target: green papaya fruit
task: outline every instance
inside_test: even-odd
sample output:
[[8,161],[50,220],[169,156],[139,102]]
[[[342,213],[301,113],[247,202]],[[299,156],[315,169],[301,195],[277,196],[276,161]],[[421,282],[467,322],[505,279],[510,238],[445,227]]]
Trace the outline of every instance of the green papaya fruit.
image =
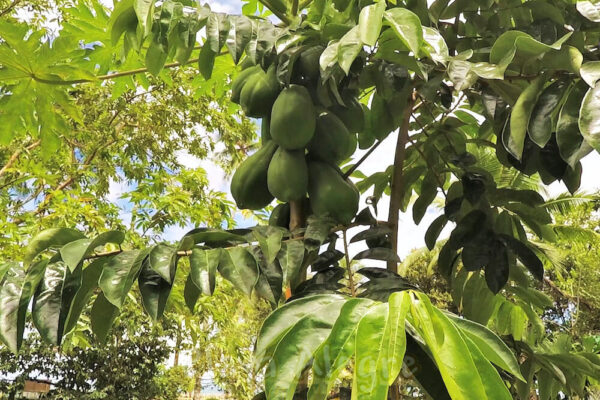
[[359,193],[355,186],[348,180],[344,179],[340,170],[326,163],[317,161],[313,161],[308,163],[309,177],[309,186],[308,190],[311,206],[315,215],[320,216],[328,215],[340,223],[345,225],[350,223],[358,211],[359,197]]
[[273,141],[269,141],[262,148],[242,162],[234,174],[231,183],[231,193],[237,205],[240,209],[260,209],[265,207],[273,200],[273,196],[269,193],[267,182],[267,173],[270,162],[278,146]]
[[276,66],[272,65],[266,73],[261,70],[249,76],[241,91],[240,98],[240,103],[246,115],[250,117],[260,118],[266,116],[270,113],[273,104],[279,93],[280,88],[276,73]]
[[353,155],[356,150],[358,142],[357,134],[353,133],[352,133],[350,134],[349,135],[348,146],[345,152],[343,153],[342,160],[345,160],[349,158]]
[[270,117],[266,116],[262,118],[261,125],[261,141],[262,145],[271,140],[270,127]]
[[302,75],[307,78],[311,80],[316,82],[320,75],[320,64],[319,60],[322,53],[324,49],[322,46],[314,46],[303,51],[298,59],[298,66]]
[[350,135],[343,122],[333,113],[326,111],[322,111],[317,118],[316,129],[313,137],[308,146],[309,153],[312,158],[321,160],[332,164],[336,164],[346,158],[350,144]]
[[350,133],[357,133],[363,131],[365,127],[365,118],[363,108],[359,102],[353,99],[354,100],[349,101],[347,107],[339,105],[332,106],[330,110],[343,121],[347,128]]
[[291,201],[298,200],[305,197],[308,185],[308,170],[304,153],[304,150],[286,150],[280,147],[273,156],[269,165],[267,182],[270,193],[281,201]]
[[242,70],[236,77],[232,83],[232,90],[231,99],[234,103],[239,104],[240,102],[240,98],[241,92],[245,84],[249,77],[258,72],[262,70],[260,66],[256,65],[246,69]]
[[273,139],[278,145],[287,150],[295,150],[303,148],[309,143],[315,133],[316,119],[316,112],[309,93],[305,87],[298,85],[291,85],[280,93],[273,105],[271,116],[270,132]]
[[282,227],[288,229],[290,221],[290,203],[283,203],[277,205],[273,210],[269,218],[269,226],[275,226]]

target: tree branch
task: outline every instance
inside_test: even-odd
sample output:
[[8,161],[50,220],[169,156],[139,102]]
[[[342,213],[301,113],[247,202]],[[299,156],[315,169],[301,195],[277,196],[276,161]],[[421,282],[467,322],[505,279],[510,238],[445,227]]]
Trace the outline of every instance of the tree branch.
[[41,139],[38,139],[38,140],[34,142],[28,146],[23,149],[19,149],[14,152],[9,159],[5,165],[0,170],[0,176],[4,175],[12,166],[18,159],[22,152],[25,151],[29,151],[35,148],[41,144]]
[[348,178],[371,154],[382,142],[381,140],[377,140],[379,141],[373,145],[363,156],[360,160],[356,163],[345,173],[344,174],[344,179]]
[[13,1],[8,7],[1,11],[0,12],[0,17],[2,17],[7,14],[11,12],[18,4],[22,2],[22,0],[13,0]]
[[[398,249],[398,226],[399,214],[402,198],[402,192],[404,180],[403,173],[403,169],[406,152],[406,145],[408,141],[408,137],[409,125],[415,99],[415,91],[410,96],[404,111],[403,120],[399,130],[395,153],[393,174],[392,178],[391,191],[388,219],[388,225],[391,230],[391,241],[393,253],[397,253]],[[393,272],[397,272],[398,266],[397,262],[390,260],[387,264],[387,269]]]

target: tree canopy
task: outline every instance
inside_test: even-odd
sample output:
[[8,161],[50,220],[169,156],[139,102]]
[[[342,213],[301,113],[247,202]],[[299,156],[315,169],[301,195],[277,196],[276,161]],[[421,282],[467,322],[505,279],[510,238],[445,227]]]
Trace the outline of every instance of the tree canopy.
[[[593,1],[552,0],[478,1],[263,0],[244,3],[242,16],[219,13],[194,1],[121,0],[109,8],[93,0],[80,0],[62,9],[59,34],[3,16],[0,26],[0,142],[4,164],[0,177],[9,190],[3,196],[7,262],[0,267],[0,340],[17,353],[28,315],[45,341],[59,346],[90,303],[91,330],[102,341],[137,283],[144,309],[153,320],[162,317],[171,294],[179,289],[192,313],[201,296],[214,294],[217,273],[244,294],[264,298],[274,308],[260,330],[254,353],[254,371],[264,371],[266,399],[326,398],[343,370],[352,371],[351,398],[399,399],[399,381],[407,380],[435,399],[485,399],[587,397],[600,377],[600,360],[596,346],[572,332],[562,336],[545,326],[553,320],[542,316],[555,302],[542,291],[547,284],[573,304],[546,271],[560,271],[555,249],[579,237],[596,238],[596,232],[551,212],[596,200],[579,192],[582,173],[581,159],[600,147],[599,71],[600,5]],[[399,214],[410,210],[417,225],[438,200],[444,211],[429,227],[424,239],[431,252],[430,265],[449,288],[445,302],[398,270]],[[258,212],[279,199],[268,225],[234,230],[224,195],[208,191],[203,172],[179,169],[173,153],[183,149],[202,158],[219,142],[225,171],[234,171],[230,190],[238,207]],[[109,204],[101,200],[110,179],[119,175],[138,184],[128,196],[136,206],[132,227],[142,229],[141,237],[123,229]],[[394,160],[381,160],[382,171],[366,176],[360,166],[388,138],[396,138]],[[189,220],[197,227],[174,242],[147,241],[146,232]],[[554,199],[546,197],[542,186],[559,181],[569,193]],[[261,142],[252,144],[253,126],[247,118],[261,118]],[[389,195],[388,221],[378,221],[378,203]],[[358,267],[367,260],[385,261],[387,268]],[[182,258],[189,258],[190,269],[178,268]],[[566,306],[560,318],[569,318],[574,312]],[[359,208],[359,193],[367,206]]]

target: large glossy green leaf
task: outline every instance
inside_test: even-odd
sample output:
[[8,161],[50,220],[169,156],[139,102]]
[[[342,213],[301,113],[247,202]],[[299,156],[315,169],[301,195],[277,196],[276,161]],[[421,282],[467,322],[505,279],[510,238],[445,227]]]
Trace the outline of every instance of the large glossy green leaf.
[[255,290],[258,295],[270,302],[273,307],[277,306],[282,295],[283,291],[283,273],[280,264],[276,261],[269,263],[262,252],[258,247],[253,247],[251,250],[259,269],[259,276],[255,286]]
[[439,400],[450,400],[451,398],[447,390],[439,370],[428,352],[423,349],[424,345],[410,335],[407,335],[407,345],[404,362],[405,368],[403,371],[403,378],[414,378],[432,399]]
[[221,275],[232,283],[237,288],[249,297],[257,281],[259,272],[256,260],[250,252],[245,247],[234,247],[221,252],[221,256],[218,268]]
[[530,118],[531,114],[545,82],[545,77],[539,77],[532,81],[519,97],[513,108],[510,118],[510,136],[505,144],[508,151],[516,158],[520,160],[522,156]]
[[348,74],[351,66],[360,52],[362,51],[363,45],[360,36],[359,26],[355,26],[343,36],[337,44],[337,60],[340,66],[345,73]]
[[171,284],[164,279],[155,269],[150,266],[149,257],[143,263],[138,279],[138,283],[142,299],[142,303],[145,310],[153,320],[157,320],[162,317],[168,299],[171,291]]
[[60,249],[61,258],[69,267],[73,271],[85,258],[93,253],[95,249],[108,243],[121,244],[123,241],[125,236],[123,232],[117,231],[109,231],[103,233],[92,239],[79,239],[66,244]]
[[283,231],[272,227],[269,227],[263,232],[254,231],[253,233],[256,239],[259,243],[261,249],[268,264],[269,263],[273,263],[282,246]]
[[386,23],[390,25],[400,40],[412,51],[415,56],[419,56],[420,51],[419,51],[423,43],[423,32],[420,20],[418,16],[409,10],[400,7],[396,7],[385,11],[384,16]]
[[532,111],[528,127],[529,136],[534,143],[543,148],[547,144],[551,137],[553,130],[553,121],[556,115],[559,110],[559,106],[564,96],[567,85],[566,81],[557,80],[542,91]]
[[517,30],[509,30],[502,34],[498,38],[494,43],[490,52],[490,62],[494,64],[505,63],[507,59],[513,60],[513,57],[518,57],[518,61],[522,62],[526,62],[547,52],[553,50],[560,50],[563,43],[571,37],[572,31],[566,34],[551,45],[544,44],[536,40],[528,34]]
[[15,355],[21,347],[25,325],[25,321],[26,313],[32,297],[43,275],[48,259],[34,263],[26,273],[20,265],[15,264],[6,272],[4,281],[0,289],[0,339]]
[[486,399],[501,400],[512,400],[512,397],[507,387],[504,383],[498,372],[490,362],[485,357],[480,349],[471,338],[461,333],[476,367],[476,370],[480,376],[486,393]]
[[148,254],[148,250],[139,251],[136,250],[132,251],[126,251],[116,255],[110,259],[104,267],[99,280],[99,285],[108,301],[120,309],[127,297],[127,295],[139,273],[144,259]]
[[388,358],[390,349],[386,345],[389,341],[387,329],[389,314],[389,305],[384,303],[371,307],[370,309],[359,322],[357,329],[355,341],[355,346],[356,360],[354,369],[353,398],[366,398],[376,400],[387,399],[388,386],[388,382],[390,378],[387,368]]
[[314,353],[328,336],[344,302],[340,301],[330,303],[304,316],[290,327],[278,343],[271,360],[266,370],[265,379],[265,392],[269,400],[292,400],[299,379],[306,365],[312,357]]
[[583,64],[580,70],[580,74],[583,80],[591,87],[595,87],[598,80],[600,80],[600,61],[591,61]]
[[386,6],[386,2],[381,0],[378,2],[365,7],[360,11],[359,20],[359,26],[360,38],[363,43],[369,46],[374,46],[376,43],[380,33],[382,25],[383,16]]
[[119,312],[120,309],[107,300],[103,293],[99,293],[95,300],[91,310],[91,327],[93,332],[100,343],[104,343],[106,340],[113,323]]
[[215,249],[205,250],[194,248],[190,257],[190,279],[203,295],[210,295],[214,292],[216,277],[216,273],[221,256],[221,249]]
[[600,4],[593,0],[577,0],[576,7],[580,14],[591,21],[596,22],[600,22]]
[[600,151],[600,85],[596,85],[595,87],[589,89],[586,94],[581,105],[579,120],[579,127],[584,140],[597,151]]
[[80,232],[70,228],[52,228],[43,231],[34,237],[32,239],[26,247],[23,259],[26,264],[30,263],[38,254],[50,248],[60,247],[68,243],[86,237]]
[[578,81],[571,90],[560,112],[556,130],[556,138],[561,156],[573,169],[578,161],[590,152],[592,148],[584,139],[579,126],[580,110],[585,95],[588,89],[587,84],[583,81]]
[[81,284],[72,302],[65,324],[64,333],[66,334],[75,328],[83,309],[85,308],[95,289],[98,288],[98,282],[104,266],[109,259],[108,257],[103,257],[95,260],[82,270]]
[[468,346],[454,324],[440,311],[433,307],[428,297],[423,294],[415,292],[416,301],[412,301],[411,313],[413,321],[413,325],[426,344],[432,355],[439,369],[449,393],[452,399],[466,400],[477,399],[488,399],[486,391]]
[[253,29],[253,25],[249,18],[245,16],[230,16],[230,29],[226,44],[230,54],[236,64],[239,60],[245,49],[252,37]]
[[326,294],[328,295],[317,295],[301,298],[288,303],[270,314],[263,324],[259,333],[255,349],[254,360],[254,368],[257,371],[267,363],[273,354],[278,343],[291,327],[306,315],[311,313],[315,313],[322,308],[334,303],[342,303],[346,300],[343,296]]
[[198,299],[202,293],[198,287],[192,282],[191,276],[188,275],[188,277],[185,283],[184,290],[184,300],[186,305],[191,312],[194,313],[196,304]]
[[369,309],[373,302],[367,299],[360,299],[354,298],[349,300],[344,304],[327,340],[319,347],[315,354],[312,368],[313,374],[313,381],[308,393],[308,400],[322,400],[326,397],[338,376],[341,371],[346,365],[355,352],[355,337],[358,324],[361,319]]
[[206,29],[206,37],[207,37],[205,45],[209,46],[213,53],[218,54],[225,43],[227,39],[231,25],[230,20],[226,14],[213,12],[209,14]]
[[77,292],[81,285],[82,275],[81,265],[72,272],[64,261],[57,261],[47,265],[43,276],[33,299],[32,314],[32,318],[33,322],[43,339],[52,344],[57,345],[61,344],[64,332],[65,324],[72,302]]
[[519,379],[524,380],[520,370],[519,364],[514,354],[502,340],[493,332],[486,327],[470,320],[462,318],[450,313],[446,314],[465,336],[469,337],[485,357],[489,361],[513,375]]
[[282,245],[282,248],[278,256],[278,259],[282,268],[283,274],[283,281],[289,283],[291,287],[295,287],[301,270],[305,251],[304,243],[301,241],[296,240],[292,241],[288,241]]
[[161,243],[153,247],[148,255],[149,267],[153,270],[168,283],[172,283],[176,270],[176,248]]
[[388,348],[387,355],[387,366],[383,367],[388,371],[388,385],[392,385],[401,371],[406,349],[406,341],[405,320],[410,307],[411,299],[410,292],[405,291],[393,293],[388,299],[389,309],[388,322],[384,336],[386,339],[384,346]]

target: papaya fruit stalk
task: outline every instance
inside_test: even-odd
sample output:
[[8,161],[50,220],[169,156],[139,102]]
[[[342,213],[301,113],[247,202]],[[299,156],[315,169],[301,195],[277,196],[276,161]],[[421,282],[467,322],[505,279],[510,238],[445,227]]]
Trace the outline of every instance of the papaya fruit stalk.
[[[416,96],[416,92],[413,92],[407,102],[406,107],[403,113],[403,119],[399,130],[395,153],[391,187],[391,191],[388,218],[388,225],[391,231],[391,239],[392,249],[394,253],[398,253],[398,227],[399,215],[402,198],[402,189],[404,180],[403,173],[403,169],[406,153],[406,147],[408,140],[408,134],[410,118],[413,111]],[[398,264],[394,261],[387,262],[387,269],[397,273],[398,269]]]

